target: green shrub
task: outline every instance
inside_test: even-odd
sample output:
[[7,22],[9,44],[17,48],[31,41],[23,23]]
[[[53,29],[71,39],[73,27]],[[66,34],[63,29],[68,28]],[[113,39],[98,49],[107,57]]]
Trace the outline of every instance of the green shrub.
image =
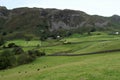
[[2,46],[5,42],[5,41],[1,35],[0,37],[0,46]]
[[45,56],[45,52],[41,52],[37,50],[30,50],[29,49],[28,54],[33,57],[41,56]]
[[32,57],[26,53],[21,54],[19,55],[17,61],[19,66],[20,65],[29,63],[34,60],[35,60],[35,57]]
[[19,47],[14,47],[12,51],[14,53],[16,54],[14,55],[18,55],[24,53],[24,51],[21,47],[17,46]]
[[8,49],[9,48],[19,47],[14,43],[9,43],[8,45]]
[[13,46],[13,50],[12,51],[7,49],[8,50],[3,51],[0,55],[0,70],[3,69],[9,68],[20,65],[29,63],[36,59],[36,57],[44,56],[46,54],[43,52],[41,52],[37,50],[29,50],[28,52],[24,52],[24,51],[21,47],[17,46],[17,48],[14,43],[10,43],[9,46],[11,49]]
[[0,56],[0,69],[4,69],[8,68],[12,66],[15,66],[16,64],[16,59],[13,53],[12,54],[10,50],[6,50],[2,52]]

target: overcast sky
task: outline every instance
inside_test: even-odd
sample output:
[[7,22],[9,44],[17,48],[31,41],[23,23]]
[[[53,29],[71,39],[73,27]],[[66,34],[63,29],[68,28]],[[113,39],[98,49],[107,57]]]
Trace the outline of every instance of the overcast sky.
[[98,15],[107,16],[111,16],[115,14],[116,14],[120,15],[120,0],[0,0],[0,6],[5,6],[9,9],[11,9],[19,7],[35,7],[48,8],[52,8],[65,9],[69,9],[80,10],[92,15],[96,14]]

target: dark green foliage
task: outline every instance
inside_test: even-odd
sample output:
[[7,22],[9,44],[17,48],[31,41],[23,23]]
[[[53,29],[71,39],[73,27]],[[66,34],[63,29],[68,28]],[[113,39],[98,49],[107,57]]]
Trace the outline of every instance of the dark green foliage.
[[5,41],[1,35],[0,37],[0,46],[4,44],[5,42]]
[[43,56],[45,56],[45,53],[41,52],[40,52],[37,50],[30,50],[26,53],[20,54],[18,58],[18,61],[19,65],[22,64],[30,63],[32,61],[36,59],[36,57],[40,56],[38,57]]
[[40,52],[37,50],[29,50],[28,53],[24,53],[19,55],[18,59],[18,63],[19,65],[29,63],[34,60],[36,59],[36,57],[40,56],[38,57],[43,56],[45,56],[45,53],[44,52]]
[[41,41],[45,41],[46,40],[48,36],[45,34],[43,34],[40,38]]
[[14,43],[9,43],[8,45],[8,49],[9,48],[19,47]]
[[17,62],[18,60],[18,65],[30,63],[32,61],[36,59],[32,57],[26,53],[22,53],[24,54],[20,54],[18,57]]
[[36,48],[39,48],[40,46],[40,44],[37,44]]
[[2,47],[4,49],[8,48],[8,46],[7,48],[4,44]]
[[2,34],[3,36],[7,35],[7,32],[3,32]]
[[14,47],[12,51],[15,55],[18,55],[24,53],[24,51],[21,47],[17,46],[19,47]]
[[16,44],[11,43],[13,44],[11,44],[8,46],[14,49],[12,51],[7,49],[8,50],[3,51],[0,55],[0,70],[3,69],[9,68],[20,65],[29,63],[33,61],[38,57],[43,56],[45,56],[45,53],[44,52],[40,52],[37,50],[29,50],[28,52],[24,52],[24,50],[20,47],[19,46],[15,47],[13,46]]
[[27,41],[30,41],[32,39],[29,37],[25,37],[26,42]]
[[28,54],[32,57],[35,58],[36,57],[36,53],[35,50],[28,50]]
[[34,57],[37,56],[45,56],[45,52],[41,52],[37,50],[29,50],[28,53],[29,55]]
[[53,39],[58,39],[58,35],[59,36],[59,40],[60,39],[64,37],[67,37],[71,35],[72,35],[73,32],[68,30],[60,29],[61,30],[56,30],[50,33],[49,33],[48,37],[51,37]]
[[0,69],[5,69],[9,67],[17,65],[16,64],[16,59],[14,55],[15,54],[10,53],[12,52],[8,50],[6,50],[2,52],[0,56]]

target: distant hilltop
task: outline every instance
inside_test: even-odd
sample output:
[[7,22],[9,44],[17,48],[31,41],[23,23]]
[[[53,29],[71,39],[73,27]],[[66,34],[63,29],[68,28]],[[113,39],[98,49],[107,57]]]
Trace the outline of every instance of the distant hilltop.
[[120,31],[120,16],[116,15],[114,15],[110,17],[105,17],[97,15],[91,15],[84,13],[86,12],[73,10],[66,9],[62,10],[56,9],[52,9],[46,8],[48,9],[38,8],[29,8],[25,7],[21,8],[17,8],[10,10],[9,11],[6,7],[0,6],[0,32],[3,33],[3,32],[12,33],[12,34],[18,32],[35,34],[41,34],[39,33],[43,31],[50,32],[62,30],[76,30],[80,32],[90,30],[109,30]]

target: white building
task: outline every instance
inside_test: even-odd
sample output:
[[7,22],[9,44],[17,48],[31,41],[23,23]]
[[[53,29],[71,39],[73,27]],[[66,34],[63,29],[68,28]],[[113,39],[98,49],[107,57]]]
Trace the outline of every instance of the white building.
[[120,32],[115,32],[116,35],[120,34],[118,33]]

